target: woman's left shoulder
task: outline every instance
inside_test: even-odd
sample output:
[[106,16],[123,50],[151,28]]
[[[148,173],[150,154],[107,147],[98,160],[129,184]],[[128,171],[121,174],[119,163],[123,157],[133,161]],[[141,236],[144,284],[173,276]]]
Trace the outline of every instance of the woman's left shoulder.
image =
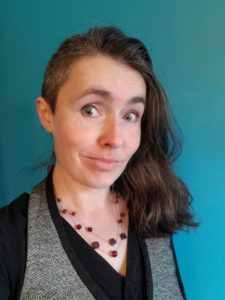
[[[173,241],[173,235],[169,235],[162,237],[155,237],[145,238],[145,242],[147,250],[150,260],[152,272],[153,275],[156,274],[156,278],[160,278],[167,284],[168,292],[170,287],[172,292],[176,288],[177,292],[180,289],[183,299],[186,299],[185,292],[178,265],[175,249]],[[173,299],[173,297],[170,298]]]

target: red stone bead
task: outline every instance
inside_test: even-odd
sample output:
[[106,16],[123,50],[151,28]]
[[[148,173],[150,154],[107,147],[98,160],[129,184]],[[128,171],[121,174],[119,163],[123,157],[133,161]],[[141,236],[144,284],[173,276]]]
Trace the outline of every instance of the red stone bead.
[[108,241],[111,246],[113,246],[118,242],[113,238],[112,238]]
[[95,249],[99,248],[100,245],[99,242],[95,241],[96,242],[92,242],[91,245],[93,249]]
[[64,215],[67,211],[67,209],[63,209],[62,212]]
[[115,250],[113,251],[111,251],[110,254],[112,257],[117,257],[118,256],[118,252]]
[[76,214],[76,212],[74,211],[70,213],[72,214],[70,215],[75,216]]
[[122,240],[123,240],[127,238],[127,234],[124,232],[120,234],[121,241]]
[[118,221],[119,224],[123,223],[123,221],[124,220],[120,219]]
[[82,227],[82,225],[81,224],[77,224],[76,227],[79,231]]
[[91,232],[93,231],[93,228],[91,227],[86,227],[86,231]]
[[122,218],[125,217],[125,213],[123,212],[121,212],[120,215]]

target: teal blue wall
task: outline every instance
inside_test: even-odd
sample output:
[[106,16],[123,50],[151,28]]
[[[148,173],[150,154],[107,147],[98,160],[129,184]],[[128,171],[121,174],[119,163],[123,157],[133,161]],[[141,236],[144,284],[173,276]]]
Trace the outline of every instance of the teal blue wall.
[[35,97],[39,95],[44,68],[51,54],[62,40],[77,32],[83,31],[91,26],[107,24],[118,25],[128,34],[135,35],[146,43],[152,56],[156,71],[167,92],[176,119],[182,129],[184,141],[184,151],[175,166],[178,173],[187,183],[194,197],[193,206],[202,225],[198,230],[175,235],[175,243],[180,269],[188,298],[192,300],[225,300],[225,241],[224,237],[225,217],[225,1],[221,0],[154,0],[127,0],[123,1],[89,0],[84,1],[66,0],[12,1],[2,0],[0,4],[0,57],[1,61],[0,76],[0,187],[1,205],[6,204],[20,193],[31,188],[44,174],[43,170],[32,172],[31,167],[40,160],[46,159],[51,151],[51,142],[49,136],[40,127],[35,110]]

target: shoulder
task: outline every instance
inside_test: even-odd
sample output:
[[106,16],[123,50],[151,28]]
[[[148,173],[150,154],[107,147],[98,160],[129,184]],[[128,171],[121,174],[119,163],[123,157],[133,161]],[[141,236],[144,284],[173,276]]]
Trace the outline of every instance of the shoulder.
[[22,242],[26,238],[27,224],[28,209],[29,195],[28,193],[23,193],[9,204],[5,206],[0,209],[0,251],[9,247],[14,247],[18,248],[21,240]]
[[3,248],[10,247],[20,245],[20,241],[25,239],[26,235],[28,210],[29,194],[27,193],[23,193],[9,204],[10,205],[5,206],[0,209],[0,252]]
[[25,265],[26,248],[27,226],[28,205],[29,199],[29,194],[25,193],[18,197],[8,205],[0,209],[0,298],[4,295],[16,295],[17,291],[21,285],[22,281],[22,275],[24,271]]
[[9,204],[1,208],[0,209],[0,235],[4,232],[10,232],[14,230],[18,230],[18,225],[20,225],[19,227],[27,223],[27,216],[28,208],[29,196],[31,196],[27,193],[23,193]]
[[159,252],[163,252],[172,250],[172,237],[170,234],[169,236],[161,237],[151,237],[145,238],[145,242],[147,246],[148,249],[151,248],[151,251]]
[[[171,287],[171,291],[177,290],[179,289],[184,299],[186,299],[183,283],[181,277],[177,260],[173,240],[173,236],[171,235],[166,237],[159,237],[149,238],[145,239],[146,246],[148,255],[149,255],[151,267],[153,272],[153,282],[155,278],[161,278],[167,287],[168,292]],[[171,299],[177,299],[172,297],[171,297]]]
[[176,259],[175,251],[173,243],[173,238],[172,236],[169,236],[165,237],[153,237],[145,239],[145,243],[147,247],[147,251],[153,262],[154,260],[157,265],[159,262],[164,263],[166,262],[169,267],[170,265],[170,267],[175,265]]

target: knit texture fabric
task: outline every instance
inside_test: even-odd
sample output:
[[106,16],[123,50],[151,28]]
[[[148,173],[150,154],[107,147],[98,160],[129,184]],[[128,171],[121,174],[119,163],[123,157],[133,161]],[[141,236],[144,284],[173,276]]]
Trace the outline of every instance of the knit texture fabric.
[[49,212],[46,199],[45,184],[41,183],[32,193],[29,201],[28,218],[28,233],[27,256],[27,261],[24,282],[21,294],[21,300],[66,299],[70,300],[74,299],[85,300],[93,300],[94,298],[82,281],[72,265],[64,250],[60,241],[55,227]]
[[181,293],[177,278],[176,270],[172,251],[170,247],[170,239],[166,238],[151,238],[146,240],[146,242],[149,255],[152,273],[153,285],[153,300],[183,300],[183,297]]
[[[74,268],[67,255],[62,245],[49,211],[46,196],[45,183],[43,182],[32,191],[29,202],[28,217],[27,261],[24,280],[20,300],[33,300],[52,299],[59,300],[63,299],[67,300],[91,300],[95,299]],[[172,251],[170,247],[170,238],[148,238],[146,242],[151,267],[153,282],[153,300],[183,300],[177,278],[175,265]]]

